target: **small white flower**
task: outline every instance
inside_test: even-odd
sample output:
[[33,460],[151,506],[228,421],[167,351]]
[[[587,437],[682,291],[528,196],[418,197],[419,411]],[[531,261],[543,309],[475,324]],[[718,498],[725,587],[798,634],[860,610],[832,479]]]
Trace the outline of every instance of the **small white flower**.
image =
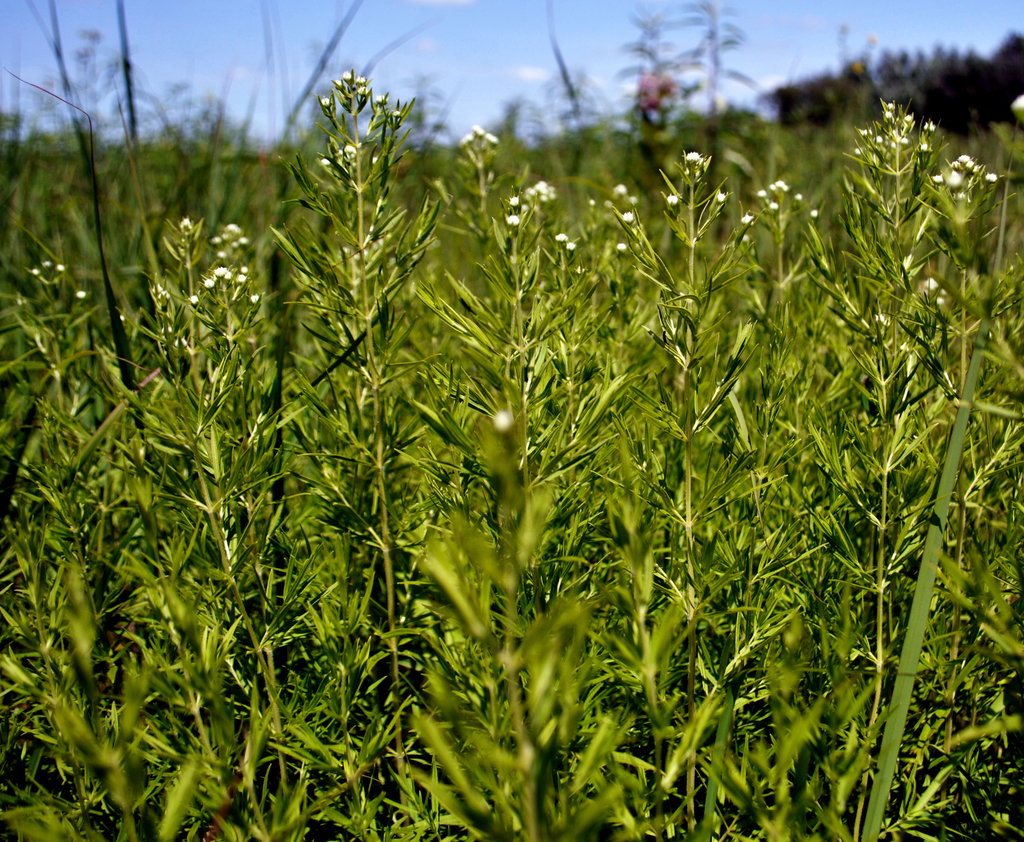
[[944,180],[942,175],[937,174],[932,177],[932,181],[937,184],[942,184]]
[[621,198],[628,195],[628,188],[623,184],[618,184],[613,190],[613,194],[617,197]]
[[84,290],[78,290],[75,294],[77,299],[85,299],[87,296],[87,292]]
[[879,135],[875,137],[875,142],[878,144],[882,144],[884,141],[883,137]]
[[514,417],[510,410],[501,410],[493,417],[493,423],[496,431],[503,433],[509,431],[512,427],[514,423]]
[[926,292],[935,292],[939,287],[938,281],[931,277],[927,277],[923,283],[923,286]]
[[567,235],[563,233],[560,233],[555,236],[555,241],[562,243],[567,241],[568,239]]
[[820,212],[816,209],[812,209],[810,212],[810,216],[813,218],[817,218]]
[[945,177],[946,184],[951,188],[954,189],[958,187],[962,184],[963,180],[962,174],[954,170]]
[[633,213],[627,210],[622,216],[623,221],[628,224],[633,223],[635,218]]
[[355,146],[351,145],[346,145],[343,150],[346,157],[350,160],[354,160],[357,154],[357,150]]
[[247,266],[242,266],[239,271],[241,275],[247,275],[249,271],[249,267]]
[[254,293],[250,297],[250,301],[254,304],[258,302],[260,297],[259,294]]
[[221,244],[222,240],[223,239],[219,236],[213,236],[210,241],[212,245],[217,245]]
[[740,220],[742,225],[748,225],[753,222],[754,218],[751,214],[747,213]]
[[368,81],[365,77],[359,76],[354,80],[357,85],[366,85]]
[[572,241],[568,242],[567,242],[565,246],[568,251],[572,251],[575,250],[576,246],[576,242],[570,242]]
[[509,200],[510,207],[518,207],[520,203],[520,198],[517,196],[512,196]]
[[628,201],[629,203],[634,205],[638,203],[638,197],[632,195],[628,197]]
[[389,96],[385,95],[378,95],[375,99],[375,103],[379,106],[386,104]]
[[231,271],[224,267],[218,267],[213,270],[214,277],[224,278],[229,281],[231,277]]
[[858,147],[855,147],[853,151],[855,156],[859,156],[862,154],[862,150]]
[[928,151],[930,150],[930,146],[927,141],[923,141],[919,144],[919,148],[923,151]]
[[794,197],[795,200],[799,202],[803,200],[803,197],[801,193],[796,193]]
[[670,195],[666,197],[666,201],[670,206],[674,206],[678,204],[679,200],[679,196],[674,194],[670,194]]
[[238,239],[238,244],[242,246],[249,244],[249,240],[247,237],[243,236]]
[[331,162],[328,158],[324,157],[320,159],[320,163],[325,167],[330,167],[331,163]]
[[219,259],[223,259],[227,257],[227,253],[226,252],[222,250],[217,252],[216,255]]
[[769,209],[773,211],[778,210],[779,206],[777,202],[772,201],[768,204]]
[[628,249],[627,243],[619,242],[616,247],[619,252],[626,252]]
[[783,192],[788,192],[790,188],[788,184],[782,180],[779,180],[770,186],[774,189],[780,190]]
[[35,276],[39,276],[40,275],[40,271],[38,268],[34,268],[31,270],[31,274]]
[[197,295],[193,295],[189,297],[189,301],[194,305],[198,304],[199,299]]
[[590,199],[589,201],[589,205],[590,207],[594,207],[596,206],[596,202],[594,199]]
[[354,72],[350,70],[343,73],[342,80],[345,82],[352,82],[354,78]]
[[41,264],[42,268],[49,268],[53,266],[52,262],[48,260],[44,260]]
[[685,159],[687,162],[696,163],[701,163],[703,160],[702,156],[697,151],[691,151],[686,154]]
[[1024,124],[1024,94],[1022,94],[1016,98],[1011,105],[1011,109],[1019,122]]
[[889,318],[884,314],[880,313],[875,315],[875,320],[884,326],[889,324]]
[[60,273],[65,271],[65,266],[62,264],[57,263],[56,270],[59,274]]
[[215,286],[215,281],[213,277],[209,277],[204,280],[204,286],[208,289],[213,289]]
[[519,215],[515,214],[510,214],[506,219],[507,224],[514,227],[520,225],[520,219]]
[[973,166],[974,162],[972,157],[965,154],[958,157],[957,162],[963,164],[969,168]]
[[767,191],[762,189],[757,191],[757,195],[759,198],[763,198],[767,197]]
[[[995,183],[998,179],[998,175],[994,173],[989,173],[985,175],[985,180],[991,183]],[[58,271],[61,269],[58,267]]]
[[723,192],[718,192],[716,197],[717,203],[724,203],[727,198],[727,194]]
[[497,137],[491,133],[487,133],[483,136],[487,142],[493,145],[497,145],[499,141]]

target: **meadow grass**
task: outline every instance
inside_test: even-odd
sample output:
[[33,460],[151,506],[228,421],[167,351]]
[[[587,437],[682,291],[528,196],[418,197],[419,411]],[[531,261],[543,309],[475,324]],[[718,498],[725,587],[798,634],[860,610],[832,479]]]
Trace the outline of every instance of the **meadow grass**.
[[453,149],[407,141],[411,110],[347,73],[320,102],[322,131],[297,148],[259,154],[221,127],[97,149],[106,269],[100,261],[88,179],[72,135],[5,142],[0,237],[2,363],[0,642],[0,810],[9,839],[482,839],[486,840],[1020,838],[1022,672],[1022,283],[1021,142],[1012,134],[951,140],[892,105],[873,123],[822,134],[721,114],[715,160],[701,153],[699,124],[639,156],[631,132],[603,124],[537,146],[475,130]]

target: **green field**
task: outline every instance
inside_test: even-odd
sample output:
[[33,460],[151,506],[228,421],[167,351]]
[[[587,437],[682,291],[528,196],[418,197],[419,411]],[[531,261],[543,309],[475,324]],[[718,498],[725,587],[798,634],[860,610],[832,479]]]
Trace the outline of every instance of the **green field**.
[[712,128],[695,118],[655,130],[637,120],[605,120],[527,145],[510,131],[474,132],[453,148],[432,141],[423,116],[347,75],[321,103],[320,127],[296,145],[258,151],[216,116],[130,142],[102,134],[91,170],[88,129],[41,135],[2,122],[0,237],[0,838],[35,840],[824,840],[1024,838],[1024,486],[1024,202],[1024,144],[1007,124],[967,137],[946,134],[889,105],[865,121],[809,130],[727,111]]

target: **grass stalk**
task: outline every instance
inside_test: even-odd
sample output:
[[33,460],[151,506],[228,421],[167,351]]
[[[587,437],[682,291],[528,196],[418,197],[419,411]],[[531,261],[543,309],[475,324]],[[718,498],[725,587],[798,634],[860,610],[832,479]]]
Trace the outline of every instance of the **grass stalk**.
[[945,462],[939,482],[931,520],[925,543],[905,639],[890,703],[889,714],[881,745],[878,769],[872,786],[865,819],[863,839],[867,842],[876,842],[881,831],[885,808],[897,763],[928,623],[928,617],[949,507],[965,444],[967,428],[990,328],[989,318],[983,318],[980,323],[952,432],[947,446]]

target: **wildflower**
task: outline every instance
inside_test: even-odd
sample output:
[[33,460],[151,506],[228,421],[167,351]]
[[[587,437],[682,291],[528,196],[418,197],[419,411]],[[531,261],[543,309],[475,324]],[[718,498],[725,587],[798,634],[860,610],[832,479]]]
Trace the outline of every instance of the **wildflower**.
[[757,196],[760,198],[764,198],[768,195],[766,191],[762,189],[757,191]]
[[998,179],[997,174],[993,173],[989,173],[985,175],[985,180],[991,183],[995,183]]
[[239,271],[242,276],[247,275],[249,271],[249,267],[247,266],[242,266]]
[[188,231],[193,228],[193,224],[189,217],[184,217],[181,221],[179,226],[181,231]]
[[626,244],[627,243],[619,242],[616,247],[619,252],[625,252],[629,249]]
[[874,141],[878,144],[882,144],[884,140],[881,136],[876,136]]
[[875,316],[875,321],[884,326],[889,325],[889,318],[884,314],[880,313]]
[[87,291],[79,289],[75,294],[77,299],[85,299],[87,296]]
[[727,198],[727,194],[721,191],[717,193],[716,199],[718,203],[724,203]]
[[924,291],[929,293],[934,292],[940,287],[938,283],[933,277],[928,277],[922,284]]
[[963,180],[962,174],[955,170],[952,170],[945,178],[946,184],[951,188],[957,188],[962,184]]
[[48,260],[44,260],[41,264],[42,268],[49,268],[53,266],[52,262]]
[[942,184],[944,179],[942,175],[937,174],[932,177],[933,182],[937,184]]
[[34,268],[31,270],[31,274],[35,276],[39,276],[40,275],[40,271],[38,268]]
[[803,200],[803,197],[801,193],[796,193],[794,196],[795,201],[799,202]]
[[218,251],[216,254],[217,258],[221,259],[225,259],[227,257],[227,253],[224,251]]
[[215,285],[215,281],[213,277],[209,277],[204,280],[204,286],[208,289],[213,289]]
[[566,242],[568,239],[567,235],[563,233],[558,233],[555,238],[556,242]]
[[320,163],[325,167],[329,167],[331,165],[331,161],[327,158],[325,157],[320,159]]
[[259,294],[254,293],[250,297],[250,301],[254,304],[258,302],[260,297]]
[[189,301],[194,305],[198,304],[199,299],[197,295],[194,294],[189,297]]
[[557,194],[555,188],[542,180],[526,190],[524,194],[528,201],[532,202],[535,198],[542,204],[552,201],[556,198]]
[[519,215],[513,214],[506,217],[507,224],[514,227],[520,225],[520,219]]
[[747,213],[741,219],[741,224],[745,225],[749,225],[754,219],[754,218],[751,214]]
[[493,418],[493,422],[496,432],[503,433],[509,431],[512,427],[514,423],[514,416],[508,409],[499,411]]
[[774,211],[778,210],[779,206],[777,202],[771,201],[768,206],[770,210]]
[[520,203],[520,198],[517,196],[512,196],[509,200],[510,207],[518,207]]
[[816,209],[812,209],[810,212],[810,216],[813,218],[817,218],[820,212]]
[[617,197],[621,198],[627,196],[628,192],[627,187],[623,184],[618,184],[613,190],[613,194]]
[[703,160],[702,156],[697,151],[690,151],[685,156],[685,161],[692,163],[701,163]]
[[623,221],[628,224],[633,223],[635,218],[632,212],[628,211],[622,215]]
[[596,202],[594,199],[590,199],[589,202],[589,206],[592,207],[596,207]]
[[213,236],[210,241],[212,245],[218,245],[222,243],[222,238],[219,236]]
[[771,186],[772,189],[777,191],[788,192],[790,188],[788,184],[782,180],[779,180],[774,183]]
[[930,147],[930,145],[925,141],[921,141],[919,145],[919,148],[923,151],[929,151]]
[[346,157],[350,160],[354,160],[357,154],[357,150],[355,146],[351,145],[346,145],[344,148],[344,153]]
[[679,200],[679,196],[674,194],[670,194],[670,195],[666,197],[666,201],[670,206],[674,206],[678,204]]
[[354,78],[354,72],[350,70],[343,73],[342,80],[345,82],[352,82]]
[[569,241],[571,242],[567,242],[565,246],[568,251],[572,251],[575,250],[577,244],[575,242]]
[[61,273],[65,271],[65,266],[62,264],[57,264],[56,269],[57,273]]
[[213,272],[214,277],[223,278],[226,280],[230,280],[232,275],[229,269],[222,267],[216,267]]
[[634,205],[638,203],[638,197],[634,196],[630,196],[629,195],[628,200],[629,203]]
[[859,156],[862,154],[862,150],[858,147],[855,147],[853,151],[855,156]]
[[1011,109],[1019,122],[1024,125],[1024,94],[1022,94],[1016,98],[1011,105]]

